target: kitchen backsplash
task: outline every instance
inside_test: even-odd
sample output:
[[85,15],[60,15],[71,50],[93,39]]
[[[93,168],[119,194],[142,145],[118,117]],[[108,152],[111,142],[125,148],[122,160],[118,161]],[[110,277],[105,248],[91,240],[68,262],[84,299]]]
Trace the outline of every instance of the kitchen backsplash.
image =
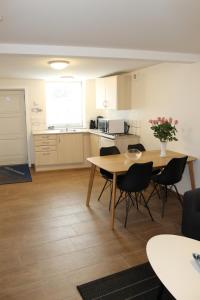
[[103,115],[105,118],[112,119],[123,119],[128,122],[128,123],[130,126],[129,132],[140,136],[141,123],[138,117],[138,112],[135,110],[119,110],[121,111],[113,110],[105,110]]

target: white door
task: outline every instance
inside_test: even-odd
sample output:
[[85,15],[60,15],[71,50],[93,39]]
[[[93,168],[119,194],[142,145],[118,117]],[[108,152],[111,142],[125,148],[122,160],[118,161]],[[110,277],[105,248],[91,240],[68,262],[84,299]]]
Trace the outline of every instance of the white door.
[[0,90],[0,165],[28,163],[27,147],[26,124],[25,99],[24,92],[20,91]]

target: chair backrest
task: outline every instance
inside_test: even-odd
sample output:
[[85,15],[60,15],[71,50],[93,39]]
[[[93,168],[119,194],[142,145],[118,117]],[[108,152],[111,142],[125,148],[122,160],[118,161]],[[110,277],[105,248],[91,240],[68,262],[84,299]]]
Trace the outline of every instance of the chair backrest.
[[[101,147],[100,150],[100,156],[114,155],[119,154],[120,154],[120,153],[119,149],[115,146],[112,146],[108,147]],[[109,172],[101,168],[100,169],[100,173],[104,176],[108,176],[108,174],[111,174]]]
[[136,149],[142,152],[146,151],[145,147],[141,144],[139,143],[137,144],[132,144],[128,145],[128,150],[132,149]]
[[115,146],[110,146],[112,147],[101,147],[100,150],[100,156],[114,155],[119,154],[120,154],[120,153],[119,149]]
[[120,188],[125,191],[130,192],[138,192],[144,190],[149,184],[151,179],[152,173],[153,162],[148,162],[146,163],[136,163],[131,166],[128,170],[126,174],[123,178],[122,182],[120,184]]
[[159,177],[159,182],[168,185],[178,183],[182,178],[183,173],[185,168],[188,156],[184,156],[186,157],[178,158],[174,158],[169,161],[169,162],[158,177]]
[[195,239],[200,241],[200,188],[194,190],[186,192],[183,197],[183,204],[182,225],[182,234],[186,236],[187,237]]

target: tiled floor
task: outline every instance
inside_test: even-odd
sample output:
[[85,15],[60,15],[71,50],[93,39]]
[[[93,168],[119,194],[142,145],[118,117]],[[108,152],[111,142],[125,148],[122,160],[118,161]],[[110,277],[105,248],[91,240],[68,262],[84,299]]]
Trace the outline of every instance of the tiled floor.
[[97,175],[95,179],[90,208],[85,207],[85,200],[89,174],[89,170],[85,170],[61,171],[42,173],[33,173],[33,182],[29,183],[5,185],[0,185],[0,300],[15,300],[47,300],[76,300],[81,299],[76,289],[76,285],[122,270],[134,265],[139,264],[147,260],[145,249],[146,243],[151,236],[162,233],[180,233],[181,209],[177,200],[171,196],[166,206],[165,217],[161,220],[160,213],[160,204],[159,199],[154,199],[149,203],[156,222],[151,221],[146,211],[142,208],[139,213],[133,209],[130,214],[127,229],[123,228],[125,206],[123,202],[117,209],[116,216],[116,231],[110,231],[110,217],[108,209],[108,192],[100,202],[96,200],[103,184],[101,177]]

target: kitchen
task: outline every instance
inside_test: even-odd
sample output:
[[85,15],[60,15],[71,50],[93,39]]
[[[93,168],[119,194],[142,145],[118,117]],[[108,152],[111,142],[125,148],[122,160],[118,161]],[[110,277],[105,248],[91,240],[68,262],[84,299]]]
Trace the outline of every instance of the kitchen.
[[[33,150],[31,145],[32,141],[32,132],[46,130],[48,126],[52,125],[52,120],[49,121],[47,118],[46,101],[46,85],[47,85],[45,80],[31,79],[32,80],[26,79],[11,79],[1,79],[1,86],[3,90],[24,90],[25,94],[26,116],[28,146],[28,150],[29,164],[34,163]],[[80,104],[78,104],[79,109],[81,116],[81,123],[79,127],[89,128],[89,124],[90,116],[94,118],[102,111],[100,110],[96,110],[95,97],[96,97],[95,90],[95,80],[88,81],[84,80],[82,84],[80,80],[82,87],[81,94],[83,90],[83,97],[79,100]],[[58,80],[60,72],[52,70],[51,78]],[[43,64],[47,64],[45,67],[50,73],[47,58],[43,59]],[[31,68],[26,67],[28,75],[32,78]],[[13,59],[22,62],[22,57],[14,56]],[[4,56],[0,58],[3,60],[11,59],[11,57],[6,57]],[[67,81],[67,79],[62,79],[62,83]],[[73,124],[68,124],[68,126],[73,128]],[[33,60],[29,59],[29,64],[31,64]],[[76,84],[77,79],[73,80],[74,84]],[[59,109],[57,103],[55,108]],[[0,160],[3,162],[3,155]],[[35,58],[35,61],[39,60],[39,58]],[[54,112],[51,117],[56,115]],[[27,67],[27,58],[25,63]],[[73,67],[73,62],[71,62],[71,63]]]
[[[78,168],[88,166],[85,159],[90,156],[99,156],[99,148],[107,146],[117,146],[122,153],[127,151],[128,144],[139,143],[139,135],[129,133],[129,123],[135,124],[137,120],[130,120],[126,121],[122,119],[112,120],[106,119],[100,116],[95,120],[91,120],[87,123],[85,128],[76,128],[80,123],[74,124],[74,128],[68,124],[69,129],[64,127],[60,129],[55,128],[55,124],[50,124],[47,131],[34,132],[35,158],[35,164],[36,170],[46,170],[64,168]],[[116,108],[123,108],[123,112],[127,115],[127,109],[131,109],[131,100],[132,102],[131,88],[132,74],[127,75],[113,76],[93,80],[93,84],[95,85],[95,92],[92,96],[86,81],[85,95],[87,103],[88,99],[86,95],[90,94],[96,104],[93,113],[93,117],[97,115],[96,108],[101,110],[104,115],[110,109],[116,111]],[[102,91],[98,89],[98,83],[103,80],[116,81],[110,86],[109,94],[107,89],[108,98],[112,103],[112,107],[103,107],[103,103],[105,100],[105,96],[101,97]],[[61,113],[57,107],[52,107],[52,115],[59,115],[59,123],[62,118]],[[59,98],[55,100],[53,98],[54,103],[60,103]],[[132,126],[131,131],[136,130],[140,129]],[[93,123],[93,128],[89,128],[89,124]],[[66,111],[62,121],[65,122]],[[64,124],[59,124],[59,126],[68,126]],[[110,93],[113,98],[109,98]],[[75,98],[71,100],[75,103]],[[116,101],[118,101],[118,105],[116,107]],[[79,107],[82,105],[79,102]],[[64,107],[60,110],[64,110]],[[56,114],[56,108],[58,109]],[[122,83],[119,82],[121,79]]]
[[[128,121],[130,126],[130,133],[140,136],[140,141],[149,149],[155,149],[159,147],[158,141],[152,137],[148,123],[148,119],[156,115],[162,115],[164,109],[167,114],[180,120],[180,127],[178,133],[179,143],[170,143],[170,149],[181,152],[190,153],[198,158],[197,146],[193,146],[197,144],[196,133],[195,121],[199,119],[191,117],[192,121],[191,125],[192,135],[189,134],[189,129],[186,122],[188,115],[195,116],[197,111],[195,108],[196,104],[196,94],[193,93],[191,86],[196,80],[196,73],[198,72],[199,64],[167,63],[163,63],[152,66],[126,73],[131,74],[132,78],[132,96],[129,110],[103,109],[96,109],[96,79],[83,79],[83,128],[89,128],[90,120],[96,119],[99,114],[109,119],[122,119]],[[25,91],[26,107],[28,160],[30,164],[34,163],[34,157],[32,133],[47,130],[48,125],[46,119],[46,80],[37,78],[32,79],[31,71],[33,62],[36,63],[39,57],[25,57],[17,55],[0,55],[1,62],[15,61],[19,71],[21,66],[23,66],[27,79],[15,78],[8,77],[12,75],[6,71],[6,65],[1,71],[7,73],[7,79],[0,79],[0,85],[3,90],[8,89],[19,89]],[[58,79],[60,74],[66,74],[62,71],[58,72],[50,68],[48,64],[49,58],[42,58],[42,62],[47,78]],[[118,68],[124,62],[124,69],[128,68],[126,60],[114,60],[110,66],[111,70]],[[180,187],[183,191],[189,187],[189,176],[186,171],[183,182]],[[101,69],[96,68],[96,74],[100,77],[107,74],[102,71],[101,60],[97,59],[97,66],[101,65]],[[176,76],[176,73],[183,74],[182,70],[191,74],[191,81],[185,82],[186,78],[182,76]],[[190,103],[194,103],[188,113],[187,107],[187,99],[182,103],[182,97],[186,98],[190,93]],[[198,162],[195,165],[195,172],[198,183],[200,174],[199,173]],[[82,59],[77,68],[81,70],[79,78],[83,75]],[[94,74],[94,70],[89,74],[89,68],[87,70],[87,78]],[[168,106],[169,101],[173,101],[175,96],[177,101]],[[136,61],[132,59],[132,65],[135,66]],[[15,74],[14,66],[10,71]],[[185,90],[184,97],[181,91],[183,91],[183,86]],[[180,104],[184,110],[179,110]],[[95,64],[93,58],[91,63]],[[159,87],[162,86],[162,91]]]

